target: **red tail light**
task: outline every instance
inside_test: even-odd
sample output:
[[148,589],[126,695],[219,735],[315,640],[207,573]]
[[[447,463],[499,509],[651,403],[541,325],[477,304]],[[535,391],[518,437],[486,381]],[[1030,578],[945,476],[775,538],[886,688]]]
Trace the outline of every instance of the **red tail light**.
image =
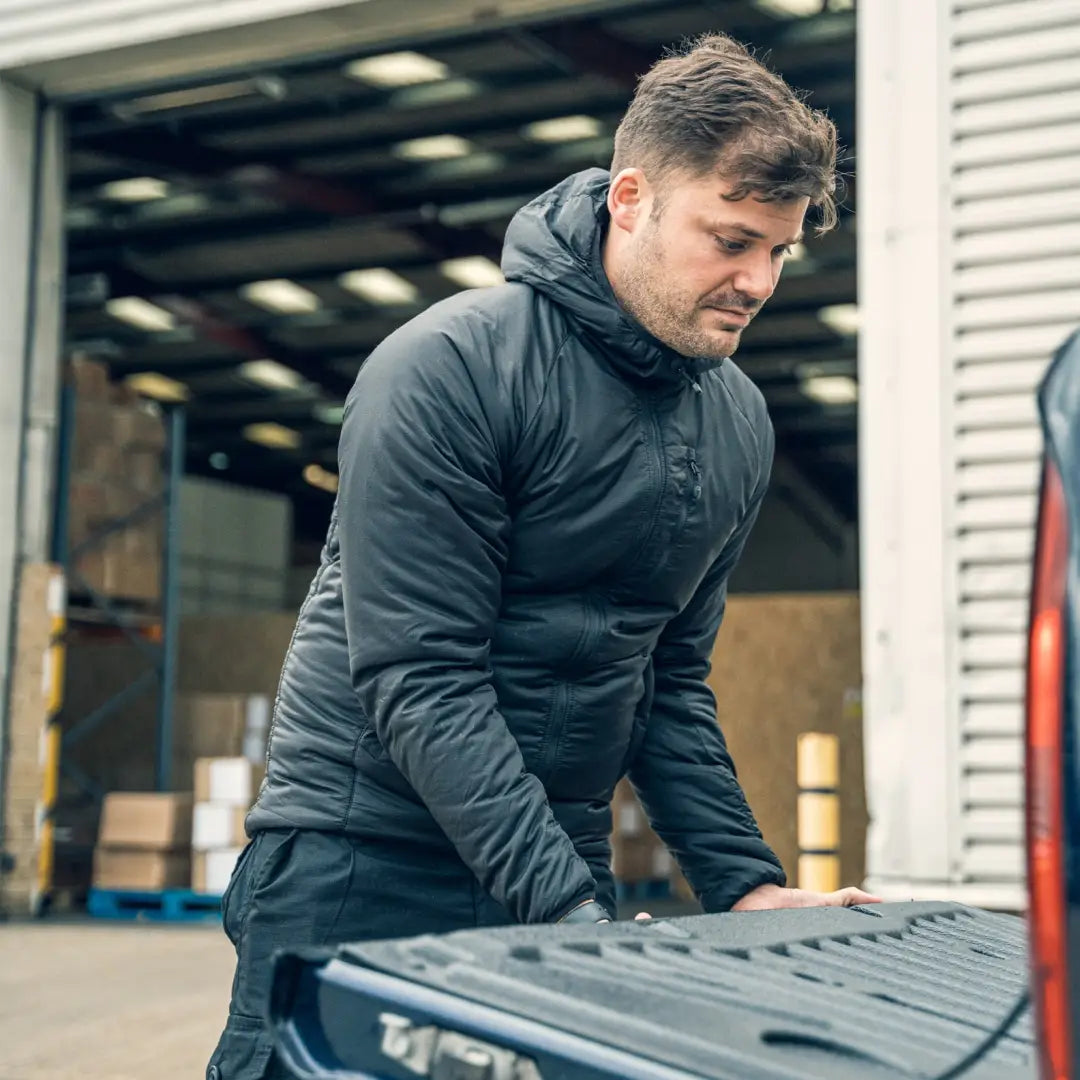
[[1044,472],[1034,576],[1029,651],[1027,699],[1027,826],[1033,989],[1039,1035],[1043,1080],[1071,1080],[1071,1041],[1067,960],[1067,912],[1065,871],[1063,765],[1065,671],[1067,642],[1065,613],[1068,554],[1068,517],[1062,481],[1054,463],[1048,463]]

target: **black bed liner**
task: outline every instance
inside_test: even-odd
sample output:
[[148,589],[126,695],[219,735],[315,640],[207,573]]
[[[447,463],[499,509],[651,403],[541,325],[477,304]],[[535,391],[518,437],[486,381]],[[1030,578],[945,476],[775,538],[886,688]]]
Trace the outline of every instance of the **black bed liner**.
[[[757,1080],[935,1077],[963,1057],[998,1025],[1022,993],[1028,977],[1024,923],[1018,919],[950,904],[914,903],[847,909],[814,909],[707,916],[593,927],[518,927],[370,943],[278,957],[271,1017],[283,1056],[298,1077],[394,1080],[575,1080],[579,1078]],[[1036,1076],[1030,1019],[1026,1012],[964,1079],[987,1080]]]

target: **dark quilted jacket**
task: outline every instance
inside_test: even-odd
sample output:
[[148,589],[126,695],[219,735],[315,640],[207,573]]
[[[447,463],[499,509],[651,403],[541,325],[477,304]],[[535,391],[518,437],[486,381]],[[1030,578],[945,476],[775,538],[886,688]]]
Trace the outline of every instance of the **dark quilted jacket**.
[[301,613],[283,670],[268,754],[268,775],[248,828],[301,827],[377,838],[430,859],[459,857],[518,922],[551,921],[593,895],[610,903],[609,803],[616,781],[628,771],[654,825],[673,851],[708,910],[724,910],[756,884],[784,881],[777,859],[762,839],[738,783],[704,678],[725,603],[725,585],[754,521],[770,472],[773,438],[763,399],[735,364],[687,361],[653,339],[617,305],[601,265],[607,173],[592,171],[572,177],[519,212],[508,231],[503,260],[506,286],[456,295],[426,311],[387,338],[365,362],[347,404],[339,449],[340,487],[321,564]]

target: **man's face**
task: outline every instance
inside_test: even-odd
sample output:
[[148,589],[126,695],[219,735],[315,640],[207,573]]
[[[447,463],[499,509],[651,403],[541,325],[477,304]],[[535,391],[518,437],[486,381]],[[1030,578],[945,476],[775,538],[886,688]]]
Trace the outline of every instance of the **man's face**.
[[[683,356],[716,359],[729,356],[738,348],[742,331],[775,290],[787,251],[802,238],[803,220],[810,201],[806,198],[784,203],[764,203],[750,196],[735,202],[722,197],[733,189],[731,181],[716,174],[699,179],[670,179],[662,190],[662,206],[638,169],[616,176],[610,197],[613,226],[622,230],[619,255],[613,266],[613,285],[622,304],[650,333]],[[625,179],[629,189],[618,190]]]

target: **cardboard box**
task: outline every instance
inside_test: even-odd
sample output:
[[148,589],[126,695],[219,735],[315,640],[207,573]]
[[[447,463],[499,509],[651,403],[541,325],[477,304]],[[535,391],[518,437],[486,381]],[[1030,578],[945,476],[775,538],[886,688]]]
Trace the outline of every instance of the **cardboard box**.
[[612,802],[613,836],[624,837],[639,837],[651,833],[651,828],[629,782],[625,778],[617,785]]
[[70,368],[71,377],[75,386],[77,398],[83,398],[101,401],[108,401],[110,396],[110,382],[106,365],[83,356],[76,356],[71,359]]
[[134,848],[146,851],[167,851],[190,847],[192,829],[193,799],[190,793],[114,793],[107,794],[104,801],[98,839],[99,846],[106,848]]
[[613,854],[612,867],[615,879],[626,884],[669,879],[674,866],[674,861],[665,846],[654,838],[616,838],[613,844]]
[[173,775],[179,778],[194,777],[196,761],[201,758],[245,758],[260,766],[265,763],[266,744],[272,709],[272,698],[266,694],[200,694],[179,695],[175,716],[173,743]]
[[242,847],[194,853],[192,861],[191,889],[196,892],[214,895],[222,895],[228,886],[237,862],[244,848]]
[[243,757],[225,758],[200,758],[195,762],[194,785],[196,802],[207,802],[222,803],[238,807],[250,807],[255,800],[265,771],[263,765],[251,762]]
[[145,405],[129,406],[117,405],[113,407],[112,420],[113,441],[126,453],[133,451],[162,451],[168,443],[163,418],[157,410]]
[[243,847],[247,840],[245,821],[249,807],[224,803],[204,802],[195,804],[194,811],[192,837],[192,846],[195,851],[203,852],[215,849]]
[[113,848],[99,845],[94,851],[93,883],[95,887],[104,889],[156,891],[169,888],[182,888],[187,886],[191,871],[190,854],[186,851],[153,851]]

